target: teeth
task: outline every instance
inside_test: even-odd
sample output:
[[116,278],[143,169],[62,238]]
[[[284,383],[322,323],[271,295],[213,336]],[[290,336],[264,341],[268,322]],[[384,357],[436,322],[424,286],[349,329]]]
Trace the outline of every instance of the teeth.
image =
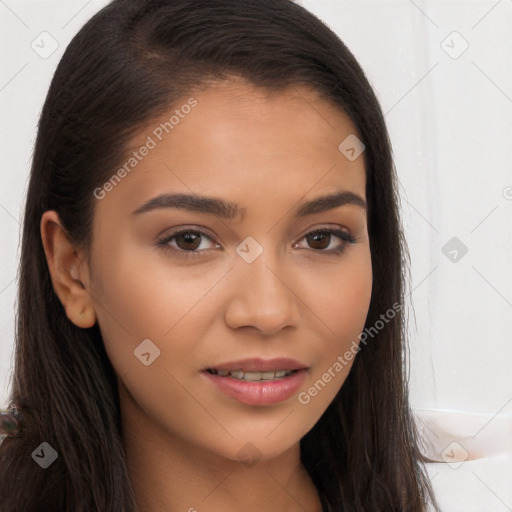
[[249,371],[245,372],[241,370],[235,370],[231,371],[225,370],[209,370],[212,374],[218,375],[222,377],[230,376],[237,379],[241,380],[250,381],[265,381],[279,379],[288,376],[294,372],[294,370],[286,370],[259,372]]
[[257,381],[261,380],[262,374],[261,372],[242,372],[243,374],[243,379],[247,381]]

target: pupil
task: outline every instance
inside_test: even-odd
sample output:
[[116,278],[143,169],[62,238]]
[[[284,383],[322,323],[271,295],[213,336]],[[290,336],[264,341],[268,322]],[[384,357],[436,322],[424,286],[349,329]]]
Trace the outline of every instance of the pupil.
[[[189,233],[185,233],[177,236],[177,240],[176,240],[178,244],[181,248],[186,249],[192,250],[196,249],[199,245],[198,240],[199,242],[200,238],[198,234]],[[181,243],[185,245],[185,247],[181,247]]]
[[[314,248],[323,248],[328,247],[330,240],[330,234],[326,233],[315,233],[317,234],[308,235],[308,243],[309,241],[311,247]],[[323,243],[327,240],[327,244]]]

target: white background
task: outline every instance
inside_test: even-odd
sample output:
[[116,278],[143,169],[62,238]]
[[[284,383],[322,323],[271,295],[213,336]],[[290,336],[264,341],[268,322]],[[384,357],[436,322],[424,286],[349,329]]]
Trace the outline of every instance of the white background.
[[[300,2],[334,29],[359,60],[377,94],[389,128],[400,185],[403,220],[410,252],[412,278],[409,310],[411,403],[420,420],[425,453],[440,462],[427,465],[443,511],[486,512],[512,511],[512,180],[512,1],[376,1],[306,0]],[[0,0],[0,159],[1,163],[0,214],[0,406],[7,406],[7,388],[12,352],[20,225],[38,117],[54,70],[67,44],[85,22],[107,2],[103,1],[44,1]],[[45,31],[59,44],[55,52],[43,59],[32,47],[51,49],[51,40]],[[456,236],[455,246],[444,246]]]

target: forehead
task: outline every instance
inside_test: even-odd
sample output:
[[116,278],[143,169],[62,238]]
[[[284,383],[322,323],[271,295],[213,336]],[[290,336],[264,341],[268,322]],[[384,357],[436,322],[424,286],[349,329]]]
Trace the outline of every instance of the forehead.
[[[346,114],[308,87],[296,84],[279,91],[269,91],[236,81],[222,83],[178,100],[167,113],[143,126],[129,142],[125,161],[119,165],[125,167],[125,176],[109,195],[109,200],[130,198],[138,203],[161,191],[178,190],[189,193],[206,193],[213,195],[234,195],[238,192],[250,202],[254,193],[259,192],[271,202],[278,197],[286,201],[287,194],[294,199],[318,188],[325,192],[334,192],[342,187],[365,197],[365,176],[363,156],[351,162],[339,150],[340,143],[357,131]],[[144,151],[145,156],[139,156],[145,146],[151,149]]]
[[[234,142],[230,153],[242,152],[247,153],[253,152],[262,155],[264,151],[270,151],[274,154],[286,152],[296,154],[335,148],[339,145],[340,138],[357,131],[348,116],[338,107],[324,99],[315,91],[303,85],[296,84],[279,91],[271,91],[253,86],[244,82],[222,82],[193,96],[198,105],[173,128],[169,144],[174,140],[176,151],[183,137],[189,139],[193,137],[203,150],[216,150],[219,146],[224,150],[227,143]],[[186,102],[187,98],[175,103],[178,111]],[[151,124],[156,125],[160,121],[164,122],[170,116],[166,115]],[[148,132],[149,125],[143,132]]]

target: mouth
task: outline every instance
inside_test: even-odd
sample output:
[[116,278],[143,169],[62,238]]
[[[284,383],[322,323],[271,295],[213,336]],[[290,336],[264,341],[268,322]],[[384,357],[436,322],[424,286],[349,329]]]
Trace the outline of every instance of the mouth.
[[289,400],[299,389],[307,378],[309,367],[293,359],[284,357],[270,360],[255,358],[223,363],[202,370],[201,373],[209,384],[222,393],[246,405],[261,406],[277,404]]
[[216,375],[220,377],[230,377],[236,379],[254,382],[263,381],[274,381],[283,379],[299,371],[298,369],[290,370],[264,371],[265,372],[255,371],[245,371],[240,369],[234,370],[227,370],[207,369],[206,371],[213,375]]

